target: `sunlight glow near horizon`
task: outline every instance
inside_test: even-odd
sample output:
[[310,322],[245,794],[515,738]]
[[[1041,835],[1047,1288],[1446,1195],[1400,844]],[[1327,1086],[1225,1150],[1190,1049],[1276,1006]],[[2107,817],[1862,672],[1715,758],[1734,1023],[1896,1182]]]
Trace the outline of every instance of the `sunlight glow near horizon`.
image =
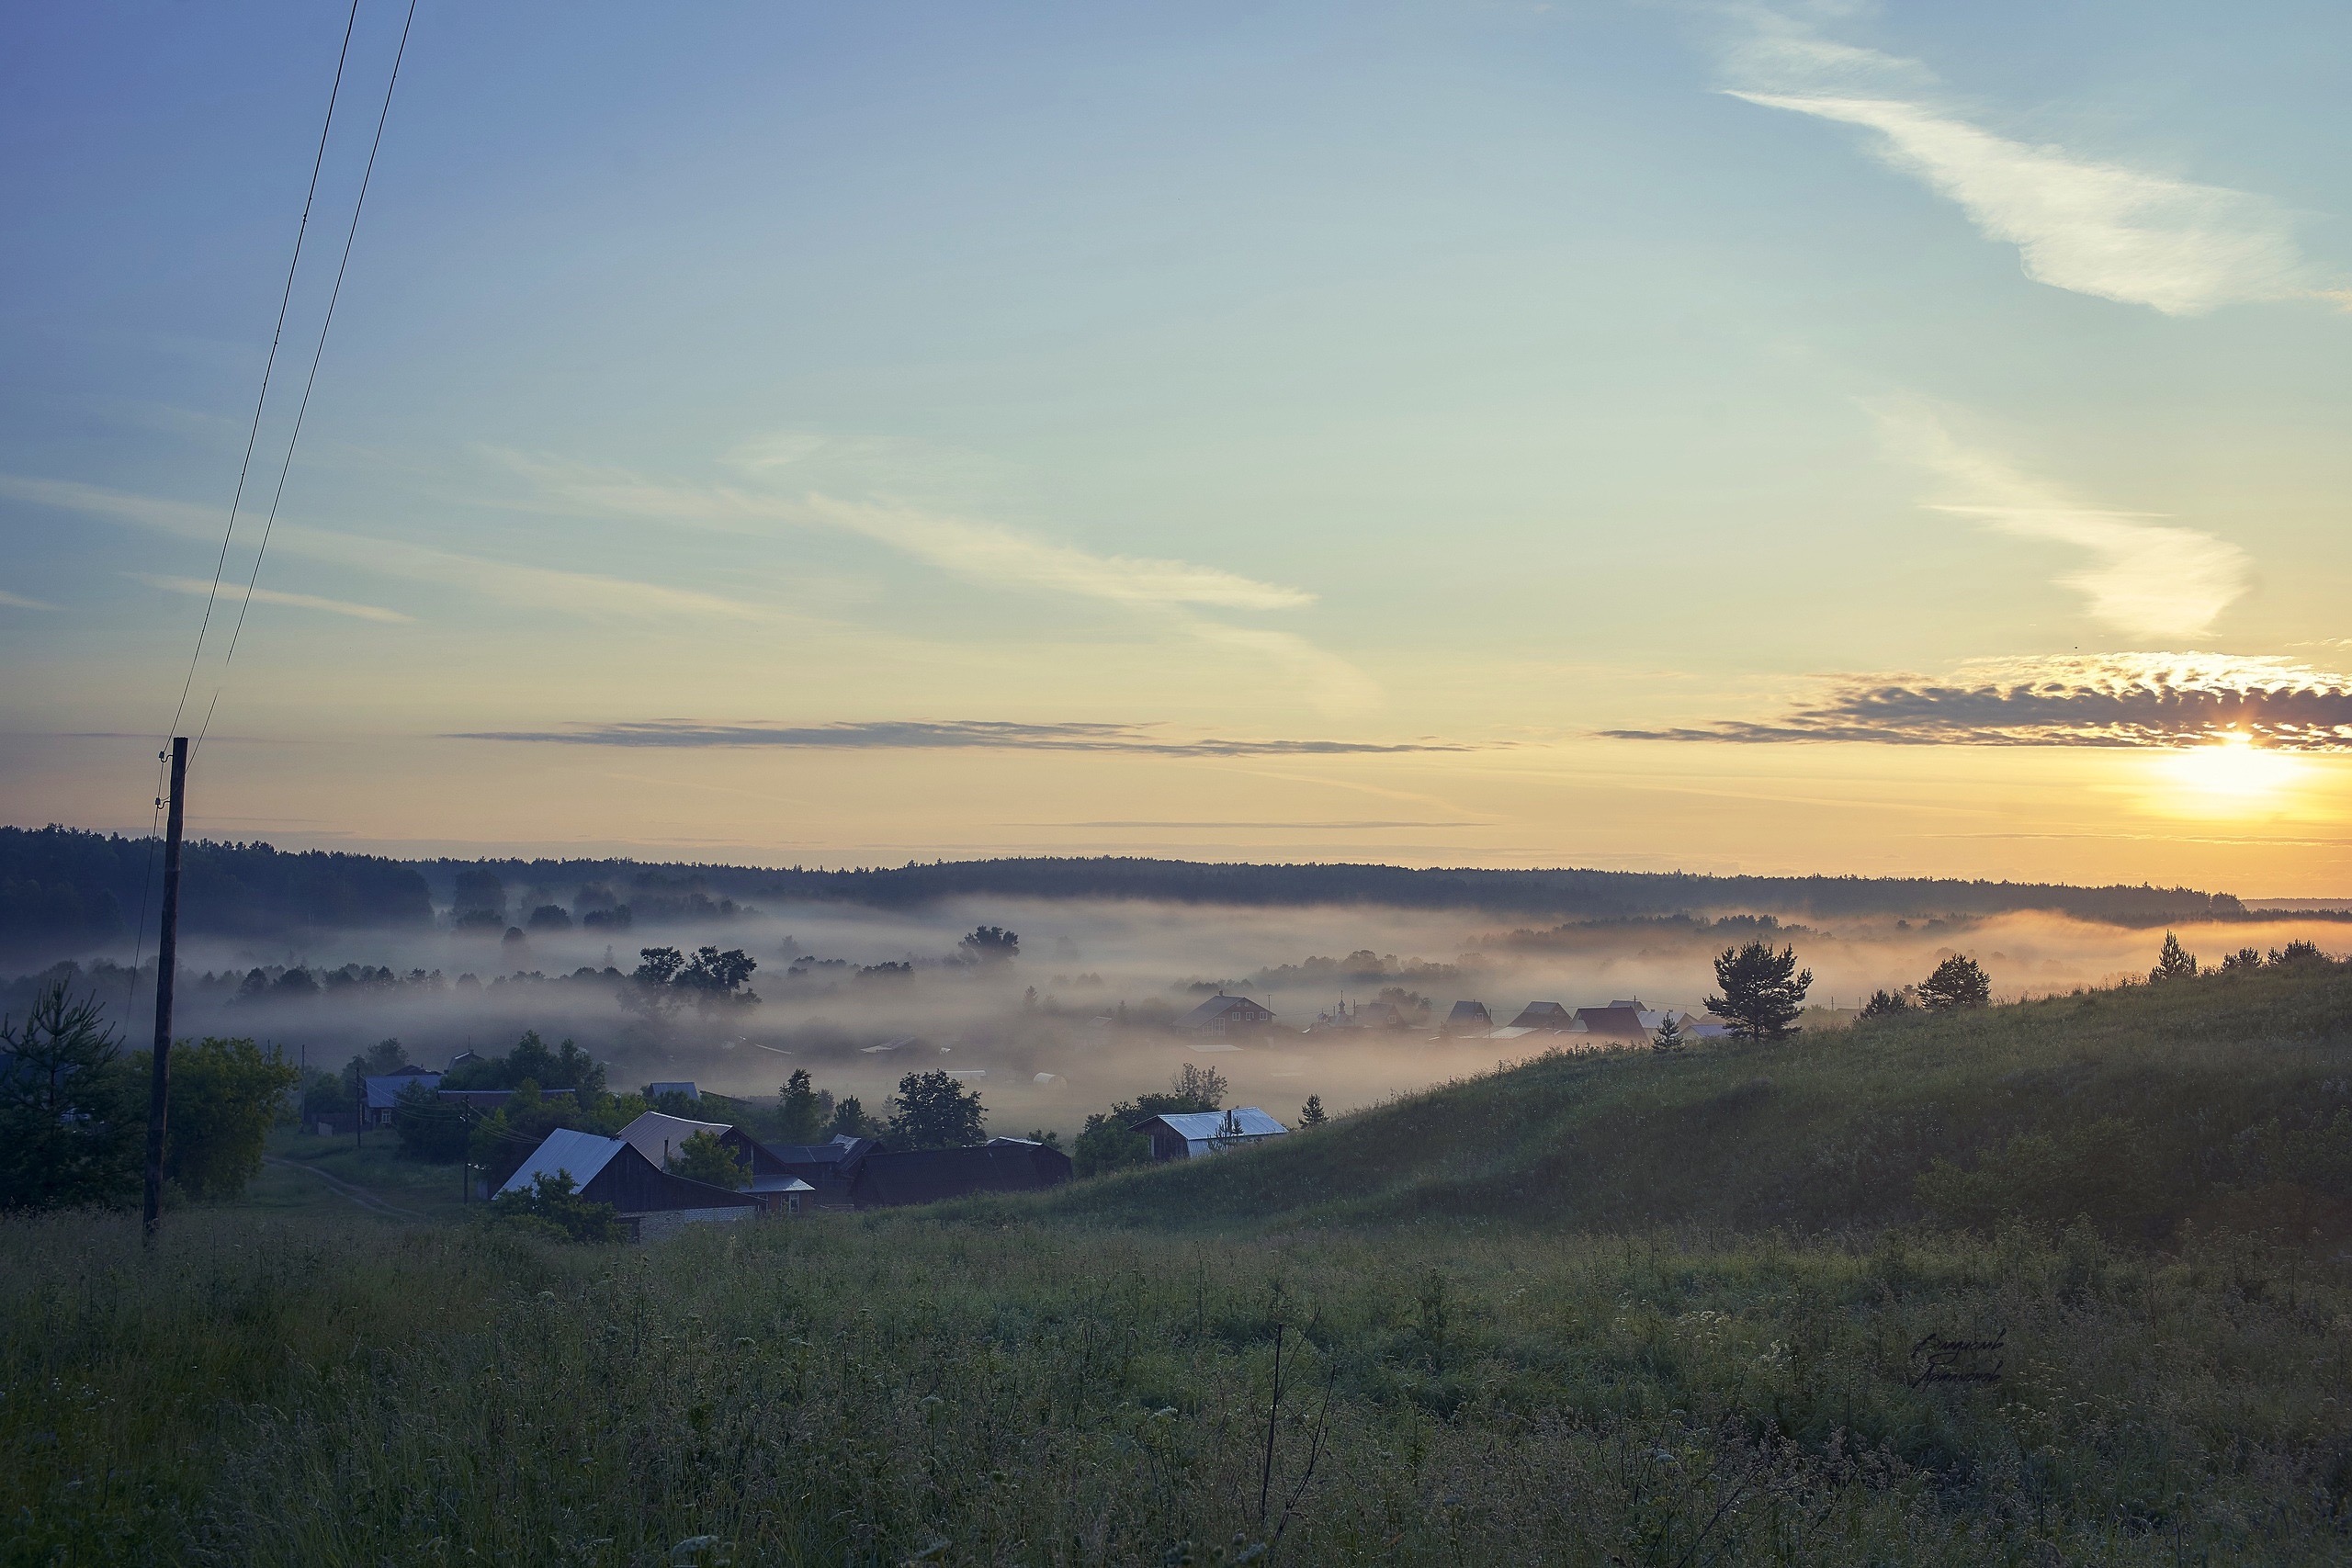
[[2161,761],[2161,771],[2191,802],[2209,814],[2224,815],[2273,806],[2292,788],[2308,781],[2312,770],[2302,759],[2293,754],[2260,747],[2245,732],[2231,732],[2211,744],[2169,754]]

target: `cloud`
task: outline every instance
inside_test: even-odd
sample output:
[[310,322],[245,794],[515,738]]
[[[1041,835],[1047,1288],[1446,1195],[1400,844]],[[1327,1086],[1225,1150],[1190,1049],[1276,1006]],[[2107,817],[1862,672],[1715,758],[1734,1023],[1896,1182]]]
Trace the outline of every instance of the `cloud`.
[[765,724],[710,724],[679,720],[626,722],[546,731],[464,732],[447,739],[646,748],[774,748],[836,750],[1011,750],[1136,753],[1166,756],[1230,757],[1461,752],[1485,749],[1472,744],[1425,739],[1399,743],[1297,739],[1179,739],[1160,735],[1151,725],[1076,722],[1033,724],[1004,721],[863,721],[794,727]]
[[0,589],[0,607],[39,610],[50,610],[58,607],[52,604]]
[[1990,455],[1963,446],[1932,412],[1906,403],[1878,410],[1882,440],[1889,451],[1945,479],[1951,486],[1951,500],[1929,503],[1929,509],[1977,521],[2011,536],[2070,545],[2091,555],[2093,565],[2056,580],[2086,595],[2092,615],[2132,637],[2195,637],[2203,634],[2228,605],[2246,591],[2250,561],[2243,550],[2205,532],[2149,520],[2155,515],[2088,507]]
[[[757,531],[775,526],[817,528],[863,536],[951,573],[996,585],[1035,588],[1123,604],[1200,605],[1248,609],[1287,609],[1311,604],[1314,596],[1301,590],[1256,581],[1220,569],[1163,558],[1097,554],[1047,541],[1009,526],[909,505],[841,500],[817,493],[786,497],[728,486],[667,484],[619,468],[576,464],[505,450],[492,455],[553,497],[592,513],[734,531]],[[780,466],[776,458],[744,459],[738,465],[757,473]]]
[[[247,589],[239,583],[222,583],[220,597],[231,603],[244,595],[259,603],[313,609],[366,620],[389,624],[413,624],[413,617],[388,608],[316,596],[261,588]],[[141,573],[125,573],[135,580],[166,591],[199,597],[210,595],[214,586],[206,580]]]
[[1768,12],[1749,11],[1750,35],[1726,51],[1729,65],[1747,85],[1728,91],[1746,101],[1874,131],[1877,156],[1957,204],[1984,237],[2017,246],[2027,277],[2055,288],[2182,316],[2201,314],[2226,304],[2324,296],[2312,267],[2300,253],[2284,215],[2267,198],[2229,188],[2184,181],[2000,137],[1929,101],[1926,72],[1915,62],[1818,39],[1803,22]]
[[[1186,561],[1085,551],[996,523],[893,502],[848,501],[813,491],[792,497],[733,485],[668,484],[628,470],[492,448],[490,455],[538,489],[537,502],[616,517],[736,532],[763,533],[781,528],[817,529],[863,537],[948,573],[991,586],[1056,593],[1159,617],[1160,625],[1194,640],[1239,651],[1293,672],[1306,697],[1329,713],[1362,711],[1379,704],[1382,688],[1366,671],[1292,632],[1233,625],[1200,613],[1204,610],[1277,611],[1307,607],[1315,597],[1306,591]],[[729,461],[755,480],[799,466],[825,446],[825,438],[797,433],[738,448]]]
[[[769,611],[720,595],[576,571],[513,563],[401,541],[279,523],[273,533],[272,548],[354,569],[461,589],[517,606],[624,615],[677,615],[750,620],[768,618]],[[181,538],[211,544],[220,538],[223,520],[217,509],[74,482],[0,474],[0,496],[140,526]]]
[[1764,743],[1839,741],[1907,745],[2068,746],[2177,749],[2204,745],[2236,734],[2276,750],[2352,751],[2352,677],[2278,659],[2191,652],[2157,652],[1972,661],[1939,678],[1911,675],[1850,677],[1829,681],[1818,695],[1770,722],[1724,721],[1691,728],[1606,731],[1614,739]]

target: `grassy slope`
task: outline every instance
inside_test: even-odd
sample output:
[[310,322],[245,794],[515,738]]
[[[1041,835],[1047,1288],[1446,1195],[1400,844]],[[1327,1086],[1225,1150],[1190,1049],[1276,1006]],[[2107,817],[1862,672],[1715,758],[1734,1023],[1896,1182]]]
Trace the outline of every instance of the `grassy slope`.
[[2148,1239],[2251,1193],[2264,1202],[2318,1193],[2323,1223],[2341,1225],[2334,1201],[2352,1198],[2352,1167],[2312,1145],[2346,1142],[2310,1130],[2352,1104],[2352,969],[2229,974],[2167,987],[2138,987],[1943,1017],[1913,1019],[1773,1044],[1713,1046],[1667,1058],[1643,1049],[1559,1056],[1410,1097],[1255,1151],[1075,1186],[1045,1205],[1053,1215],[1135,1225],[1261,1229],[1432,1217],[1496,1218],[1581,1231],[1668,1224],[1808,1230],[1908,1222],[1922,1216],[1916,1182],[1940,1157],[1970,1168],[1989,1157],[1999,1179],[1953,1195],[1961,1217],[2007,1208],[2055,1222],[2085,1213],[2115,1236]]
[[[2177,1221],[2227,1212],[2231,1195],[2343,1188],[2347,1016],[2352,974],[2245,976],[1750,1049],[1558,1059],[1408,1100],[1273,1147],[1012,1201],[708,1228],[644,1249],[554,1247],[453,1225],[396,1225],[334,1205],[184,1211],[150,1256],[130,1215],[0,1220],[0,1562],[662,1562],[686,1538],[716,1536],[739,1563],[943,1562],[1207,1562],[1211,1543],[1276,1539],[1278,1562],[1706,1563],[2340,1562],[2352,1529],[2352,1273],[2335,1248]],[[2172,1226],[2162,1249],[2119,1247],[2081,1224],[1972,1235],[1926,1225],[1797,1243],[1777,1231],[1910,1217],[1916,1177],[1939,1151],[2009,1171],[2023,1206],[2060,1219],[2080,1205],[2122,1233]],[[1913,1386],[1909,1348],[1927,1334],[2005,1340],[1997,1385]],[[1274,1345],[1295,1381],[1270,1422]],[[2083,1142],[2106,1119],[2128,1135]]]

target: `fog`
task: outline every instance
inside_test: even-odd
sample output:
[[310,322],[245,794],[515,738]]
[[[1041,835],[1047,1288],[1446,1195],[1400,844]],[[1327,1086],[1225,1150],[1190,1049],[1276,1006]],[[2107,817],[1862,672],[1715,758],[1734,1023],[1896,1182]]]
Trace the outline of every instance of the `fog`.
[[[1259,1105],[1289,1122],[1310,1093],[1337,1112],[1575,1041],[1575,1037],[1443,1038],[1437,1026],[1456,999],[1482,1000],[1500,1026],[1533,999],[1582,1007],[1626,998],[1702,1012],[1714,952],[1757,934],[1793,946],[1815,975],[1813,1027],[1837,1027],[1873,988],[1916,982],[1953,951],[1976,956],[2004,1000],[2144,975],[2164,934],[2032,914],[1908,925],[1890,919],[1815,926],[1697,919],[1577,924],[1528,931],[1471,914],[1360,908],[1250,908],[991,898],[888,911],[826,904],[616,931],[575,929],[510,940],[453,931],[334,933],[293,949],[204,941],[185,946],[176,1033],[252,1035],[325,1071],[378,1040],[398,1037],[414,1060],[437,1068],[460,1049],[502,1053],[527,1028],[551,1042],[570,1037],[608,1063],[614,1089],[679,1078],[729,1095],[767,1100],[793,1066],[807,1066],[820,1087],[878,1111],[904,1073],[944,1067],[981,1091],[992,1132],[1076,1131],[1088,1112],[1158,1087],[1184,1061],[1216,1066],[1233,1086],[1228,1103]],[[624,1005],[621,979],[645,947],[710,945],[749,953],[759,1002],[652,1023]],[[2178,927],[2178,935],[2211,965],[2226,953],[2307,939],[2334,953],[2352,949],[2352,928],[2288,914],[2275,919]],[[1278,1022],[1261,1039],[1231,1043],[1177,1032],[1168,1024],[1222,983],[1272,1008]],[[1391,986],[1427,1004],[1426,1021],[1400,1029],[1316,1029],[1318,1015],[1346,1001],[1371,1005]],[[144,1041],[149,996],[120,970],[88,976],[133,1042]],[[300,968],[329,982],[317,996],[237,996],[252,969]],[[1019,933],[1018,956],[994,963],[959,954],[959,938],[983,923]],[[352,985],[331,976],[347,964],[387,972]]]

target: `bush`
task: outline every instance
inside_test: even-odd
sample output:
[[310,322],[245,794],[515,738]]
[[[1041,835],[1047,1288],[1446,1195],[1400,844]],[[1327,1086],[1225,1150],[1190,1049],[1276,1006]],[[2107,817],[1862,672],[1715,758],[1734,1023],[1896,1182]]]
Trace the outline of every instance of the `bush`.
[[[251,1039],[209,1039],[175,1045],[171,1057],[169,1106],[164,1174],[193,1198],[237,1197],[261,1168],[267,1136],[288,1093],[300,1078],[299,1068],[265,1055]],[[143,1052],[133,1058],[134,1070],[150,1060]]]
[[748,1165],[736,1151],[721,1142],[719,1135],[705,1130],[692,1134],[668,1156],[667,1168],[674,1175],[735,1192],[750,1185],[751,1173]]
[[526,1230],[577,1242],[611,1242],[625,1239],[624,1230],[612,1205],[583,1200],[577,1195],[572,1179],[565,1172],[539,1176],[530,1189],[497,1194],[487,1207],[489,1222],[500,1224],[519,1224]]

